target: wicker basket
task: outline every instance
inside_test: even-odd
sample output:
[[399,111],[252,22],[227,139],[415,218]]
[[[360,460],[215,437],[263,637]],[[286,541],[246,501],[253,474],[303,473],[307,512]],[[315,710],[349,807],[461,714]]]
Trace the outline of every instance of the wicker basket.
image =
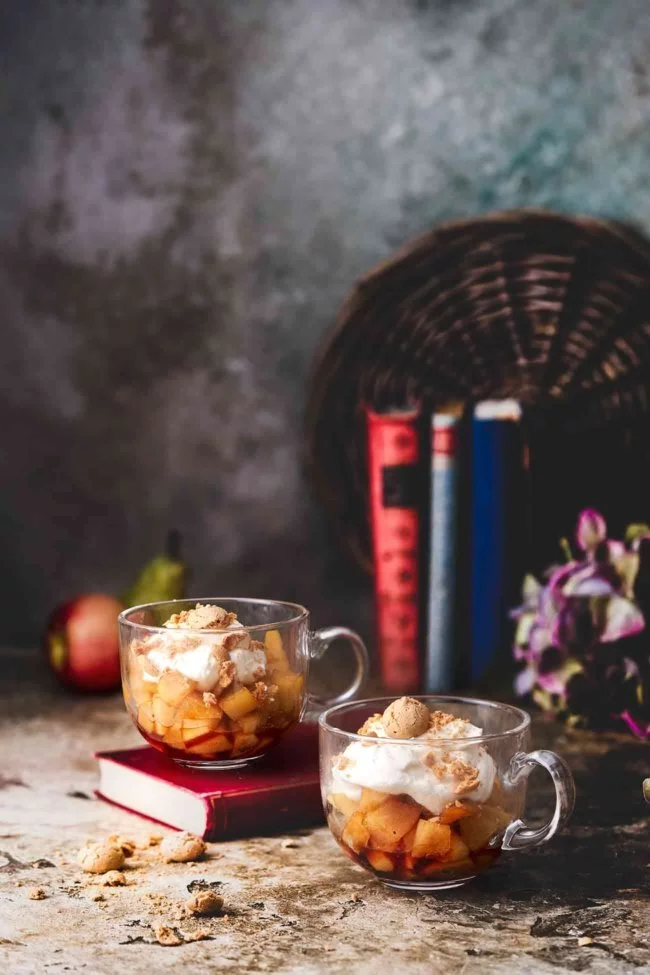
[[632,228],[617,223],[531,211],[514,211],[446,224],[419,237],[359,281],[344,304],[318,358],[311,381],[307,417],[307,461],[315,488],[349,549],[364,566],[370,567],[364,403],[379,409],[418,400],[430,411],[452,400],[515,397],[525,405],[548,448],[561,436],[567,455],[577,456],[568,443],[602,445],[605,430],[618,442],[624,430],[629,451],[648,441],[646,418],[650,412],[650,242]]

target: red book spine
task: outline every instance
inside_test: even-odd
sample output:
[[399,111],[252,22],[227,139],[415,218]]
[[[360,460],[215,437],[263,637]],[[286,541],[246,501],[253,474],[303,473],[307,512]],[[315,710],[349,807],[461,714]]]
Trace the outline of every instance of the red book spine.
[[420,449],[418,430],[419,410],[379,413],[367,409],[368,460],[370,491],[370,511],[375,575],[376,623],[381,678],[388,692],[404,693],[418,690],[420,681],[419,640],[420,596],[419,576],[420,516],[418,509],[418,484]]

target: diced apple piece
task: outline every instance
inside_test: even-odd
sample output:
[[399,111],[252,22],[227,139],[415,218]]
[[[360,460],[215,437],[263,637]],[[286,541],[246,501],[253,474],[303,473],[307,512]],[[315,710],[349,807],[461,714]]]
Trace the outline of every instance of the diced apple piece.
[[353,815],[359,807],[359,803],[342,793],[332,794],[328,795],[328,800],[333,807],[335,809],[346,817]]
[[443,824],[450,825],[455,822],[472,814],[473,808],[471,804],[456,800],[448,804],[442,811],[439,817],[439,821]]
[[240,717],[237,722],[240,731],[245,734],[254,734],[259,728],[262,722],[262,714],[257,710]]
[[440,858],[444,857],[449,853],[451,845],[451,830],[449,826],[440,823],[438,819],[433,818],[428,820],[420,819],[417,824],[417,828],[412,848],[412,855],[416,857],[435,857]]
[[447,860],[430,860],[425,862],[418,871],[421,876],[429,876],[437,874],[443,874],[442,880],[446,872],[454,871],[454,875],[463,874],[474,874],[475,870],[474,865],[471,859],[465,859],[452,862]]
[[184,750],[185,742],[182,731],[182,727],[179,723],[175,723],[172,727],[165,729],[163,737],[165,743],[171,747]]
[[223,696],[220,700],[220,705],[225,713],[233,720],[237,720],[241,717],[257,708],[257,702],[254,696],[245,686],[240,689]]
[[377,791],[367,788],[363,788],[361,799],[359,803],[359,809],[364,812],[368,812],[378,807],[389,798],[389,794],[387,793]]
[[469,849],[463,840],[456,832],[452,830],[451,835],[451,843],[449,853],[447,854],[447,858],[450,862],[463,860],[469,858]]
[[485,806],[478,806],[470,817],[460,820],[458,824],[458,829],[463,840],[472,852],[479,850],[487,845],[490,840],[509,825],[511,818],[505,810],[499,807]]
[[171,670],[163,672],[158,681],[157,692],[158,697],[172,708],[176,708],[191,692],[195,685],[188,678],[177,672]]
[[152,707],[153,715],[160,733],[164,733],[164,729],[172,727],[176,720],[176,708],[171,706],[156,695],[152,700]]
[[216,729],[222,718],[223,712],[219,704],[205,704],[201,692],[193,692],[183,700],[179,713],[183,716],[183,722],[186,727],[197,726],[197,727],[206,725]]
[[285,712],[290,713],[295,713],[299,711],[302,703],[304,680],[302,675],[291,673],[277,677],[276,682],[278,689],[277,698],[280,709]]
[[369,830],[364,823],[363,814],[357,811],[348,820],[342,832],[341,838],[344,843],[357,853],[366,846],[369,840],[370,834]]
[[190,743],[186,742],[185,745],[186,749],[193,754],[205,757],[211,757],[220,753],[230,751],[232,746],[230,739],[226,736],[218,733],[214,733],[209,735],[204,735]]
[[233,755],[239,755],[255,751],[259,743],[258,735],[252,734],[235,734],[233,745]]
[[275,675],[288,673],[290,670],[290,664],[286,653],[284,649],[281,635],[278,630],[268,630],[265,635],[265,650],[269,668]]
[[137,717],[137,722],[141,729],[148,734],[156,734],[156,723],[151,702],[141,704],[138,708]]
[[407,871],[412,871],[418,866],[418,862],[412,855],[407,853],[404,857],[404,866]]
[[412,849],[417,829],[417,823],[402,839],[401,844],[401,849],[408,854],[412,853]]
[[132,658],[128,667],[128,678],[124,685],[128,684],[129,688],[136,704],[143,704],[152,697],[156,689],[156,682],[144,680],[138,659],[140,658]]
[[418,874],[422,876],[428,876],[439,873],[445,869],[447,865],[444,861],[436,860],[430,860],[419,866]]
[[395,851],[401,839],[412,829],[420,814],[420,807],[401,800],[393,796],[389,796],[382,804],[364,814],[364,822],[370,833],[369,845],[373,848],[391,852]]
[[394,867],[394,863],[391,857],[382,851],[378,850],[368,850],[366,853],[366,857],[371,867],[375,870],[379,872],[389,873],[393,871]]
[[221,732],[219,720],[215,719],[210,719],[209,717],[202,721],[182,719],[182,736],[185,742],[191,741],[198,738]]

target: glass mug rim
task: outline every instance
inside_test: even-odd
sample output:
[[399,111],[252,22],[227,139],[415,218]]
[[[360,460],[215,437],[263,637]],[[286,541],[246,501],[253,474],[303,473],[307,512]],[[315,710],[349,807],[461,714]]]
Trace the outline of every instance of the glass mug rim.
[[[509,712],[518,718],[518,724],[514,727],[501,732],[486,734],[465,739],[436,737],[436,743],[461,745],[487,742],[517,736],[529,730],[531,722],[530,714],[522,709],[506,703],[456,695],[424,695],[412,694],[407,696],[419,701],[428,702],[434,701],[449,705],[457,704],[488,707],[496,711]],[[377,710],[381,712],[396,699],[394,695],[348,701],[330,707],[319,715],[318,721],[320,729],[353,741],[368,742],[368,737],[336,727],[328,720],[333,716],[357,708],[377,705]],[[386,737],[375,737],[372,741],[400,745],[413,745],[414,738],[405,739]]]
[[162,625],[144,624],[129,618],[133,614],[140,611],[151,610],[164,606],[177,607],[182,610],[183,606],[193,608],[199,603],[206,605],[221,605],[225,602],[232,603],[265,606],[274,605],[291,609],[296,614],[289,618],[272,622],[251,625],[241,624],[241,629],[248,632],[266,630],[299,623],[308,619],[310,614],[308,609],[300,604],[286,601],[253,597],[210,596],[212,597],[198,597],[168,600],[159,600],[130,607],[122,611],[118,617],[118,623],[153,632],[161,632],[169,633],[169,628]]

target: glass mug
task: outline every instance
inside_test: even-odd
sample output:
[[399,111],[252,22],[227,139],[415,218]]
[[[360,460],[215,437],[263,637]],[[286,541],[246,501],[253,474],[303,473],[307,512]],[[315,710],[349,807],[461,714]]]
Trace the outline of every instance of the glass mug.
[[[563,759],[551,751],[527,751],[530,745],[530,717],[526,712],[508,705],[458,697],[424,696],[418,697],[432,711],[443,711],[465,719],[484,730],[477,738],[396,739],[361,736],[356,733],[368,718],[384,711],[392,699],[382,698],[333,706],[319,716],[321,790],[328,826],[341,848],[357,863],[390,887],[424,892],[462,885],[490,866],[505,851],[527,849],[549,841],[571,816],[576,792],[571,771]],[[539,828],[529,828],[523,820],[529,771],[539,766],[549,772],[555,787],[555,810],[549,821]],[[464,792],[462,784],[456,791],[444,762],[457,760],[479,770],[479,784]],[[463,775],[463,765],[455,765],[454,772]],[[421,805],[409,791],[415,792],[426,805]]]
[[[119,629],[122,683],[126,707],[138,729],[149,744],[183,766],[210,769],[239,767],[259,758],[299,722],[309,699],[324,708],[353,698],[368,674],[368,657],[364,643],[356,633],[341,626],[309,631],[309,611],[300,605],[263,599],[217,598],[166,601],[133,607],[119,614]],[[306,682],[310,659],[319,659],[333,641],[340,639],[349,641],[356,663],[354,678],[347,690],[325,702],[306,695]],[[239,619],[226,629],[191,629],[162,626],[174,614],[193,609],[198,605],[222,608]]]

